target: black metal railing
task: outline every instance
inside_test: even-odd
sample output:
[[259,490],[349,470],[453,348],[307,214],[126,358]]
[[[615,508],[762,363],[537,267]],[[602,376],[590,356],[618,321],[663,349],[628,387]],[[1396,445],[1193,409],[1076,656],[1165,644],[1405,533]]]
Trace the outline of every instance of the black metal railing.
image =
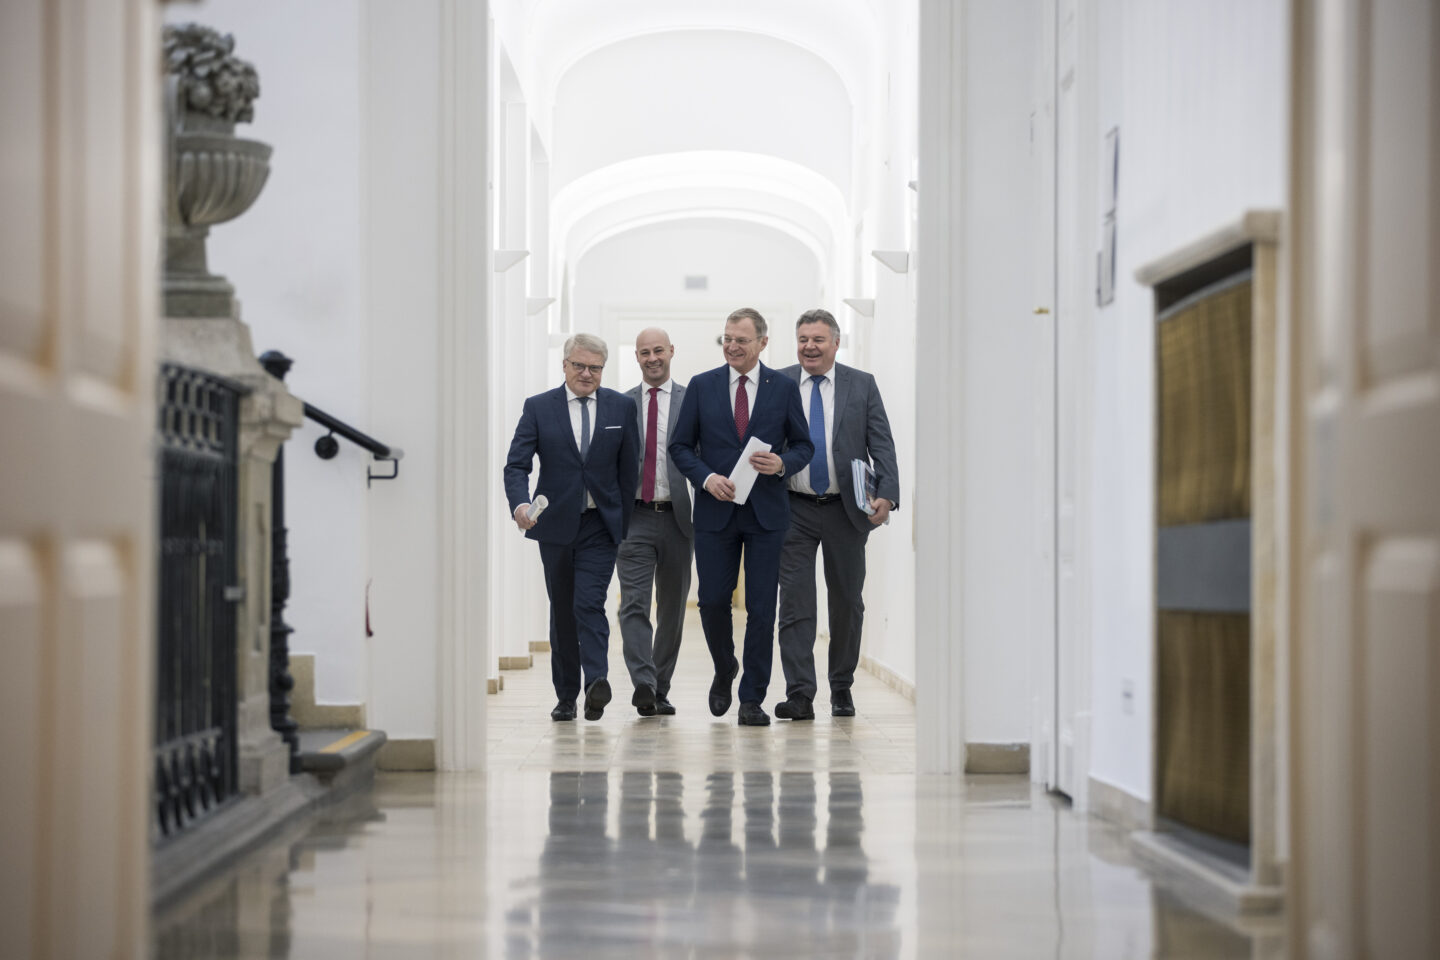
[[[290,593],[288,549],[288,530],[285,520],[285,463],[283,446],[277,454],[272,471],[272,505],[271,528],[272,545],[269,691],[271,702],[271,727],[279,733],[290,748],[290,773],[298,773],[300,769],[297,722],[289,715],[294,682],[289,663],[289,639],[294,630],[286,622],[284,616]],[[306,403],[304,407],[305,416],[330,429],[331,434],[317,440],[314,451],[323,459],[331,459],[338,451],[338,443],[332,435],[337,433],[367,450],[377,459],[392,462],[394,471],[388,475],[367,473],[367,486],[374,480],[388,480],[397,478],[403,451],[373,438],[344,422]],[[259,357],[262,367],[271,375],[283,382],[294,361],[279,351],[267,351]]]
[[161,492],[154,828],[161,839],[173,835],[220,806],[237,793],[237,701],[235,601],[239,599],[235,575],[236,551],[238,405],[243,388],[211,374],[167,364],[161,368],[159,422]]

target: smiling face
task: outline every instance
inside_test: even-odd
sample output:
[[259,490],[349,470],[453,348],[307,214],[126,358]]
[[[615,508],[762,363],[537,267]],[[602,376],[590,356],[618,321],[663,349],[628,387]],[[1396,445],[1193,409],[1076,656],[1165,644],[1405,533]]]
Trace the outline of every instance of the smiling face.
[[605,359],[601,354],[577,346],[571,352],[570,356],[562,362],[566,383],[570,390],[579,397],[591,396],[600,385]]
[[833,367],[839,344],[839,336],[823,321],[801,324],[797,329],[797,355],[800,363],[808,375],[826,373]]
[[749,317],[743,317],[726,323],[722,348],[727,363],[738,372],[747,373],[754,368],[762,351],[768,343],[768,337],[758,337],[754,323]]
[[640,367],[645,384],[653,387],[662,385],[669,379],[671,361],[674,354],[674,349],[666,332],[654,327],[641,332],[636,341],[636,360]]

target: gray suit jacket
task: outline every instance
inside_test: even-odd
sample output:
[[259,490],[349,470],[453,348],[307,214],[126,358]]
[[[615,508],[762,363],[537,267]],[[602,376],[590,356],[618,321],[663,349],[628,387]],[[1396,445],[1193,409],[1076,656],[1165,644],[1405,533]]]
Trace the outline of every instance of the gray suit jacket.
[[[687,539],[693,539],[692,504],[688,482],[666,450],[665,453],[670,496],[673,504],[672,515],[682,534]],[[645,427],[648,397],[645,393],[643,382],[625,393],[635,403],[641,439],[640,448],[640,469],[643,474],[645,442]],[[686,387],[672,378],[672,383],[667,422],[667,435],[672,435],[678,418]]]
[[[870,462],[876,473],[876,496],[890,500],[898,507],[901,502],[897,463],[892,435],[879,390],[871,374],[836,362],[832,372],[834,379],[834,414],[830,429],[833,447],[832,455],[845,509],[852,523],[863,532],[874,528],[868,517],[855,503],[851,473],[851,459],[861,459]],[[805,371],[798,363],[779,371],[799,383]],[[810,400],[807,390],[802,388],[802,405],[808,412]]]

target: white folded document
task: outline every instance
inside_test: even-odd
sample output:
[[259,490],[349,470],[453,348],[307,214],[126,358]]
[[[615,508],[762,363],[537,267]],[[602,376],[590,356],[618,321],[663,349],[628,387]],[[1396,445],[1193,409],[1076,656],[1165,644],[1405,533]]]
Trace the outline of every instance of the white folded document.
[[749,461],[750,456],[758,452],[769,452],[772,446],[752,435],[729,477],[735,488],[734,502],[738,504],[745,503],[759,474]]

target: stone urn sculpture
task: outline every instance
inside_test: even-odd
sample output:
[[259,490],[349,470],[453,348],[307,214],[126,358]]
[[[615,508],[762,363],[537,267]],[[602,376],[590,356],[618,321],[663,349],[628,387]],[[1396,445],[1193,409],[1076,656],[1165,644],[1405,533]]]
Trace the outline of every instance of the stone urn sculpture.
[[166,315],[173,317],[228,317],[234,313],[234,288],[227,280],[208,271],[205,243],[210,226],[236,218],[254,203],[269,176],[270,145],[234,136],[235,123],[253,120],[253,102],[259,95],[258,77],[252,65],[233,56],[234,38],[204,26],[189,24],[164,28],[167,119],[167,218],[164,287]]

